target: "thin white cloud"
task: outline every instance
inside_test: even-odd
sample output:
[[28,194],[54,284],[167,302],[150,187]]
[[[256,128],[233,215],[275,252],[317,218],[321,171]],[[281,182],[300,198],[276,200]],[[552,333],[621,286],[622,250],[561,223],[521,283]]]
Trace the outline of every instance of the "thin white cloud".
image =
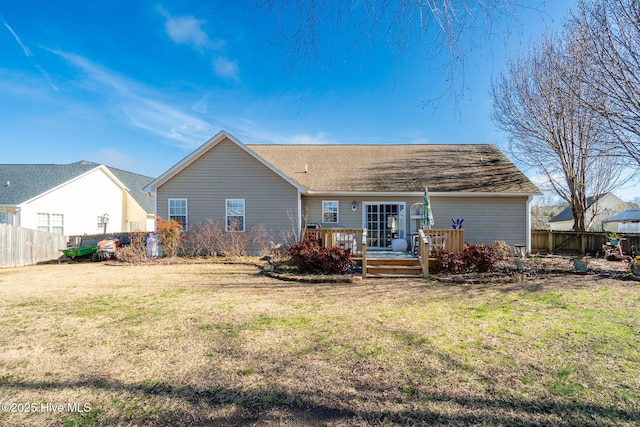
[[315,134],[300,134],[291,136],[285,139],[284,143],[291,144],[307,144],[311,145],[316,144],[334,144],[337,142],[332,139],[327,133],[323,132],[318,132]]
[[8,23],[2,15],[0,15],[0,20],[2,23],[12,35],[22,50],[25,56],[31,61],[34,66],[40,73],[44,77],[47,82],[55,91],[59,91],[59,88],[53,83],[53,79],[51,77],[35,60],[35,56],[29,48],[25,45],[17,34],[13,29]]
[[238,65],[237,61],[232,61],[225,57],[221,56],[213,59],[213,68],[216,75],[223,78],[230,79],[236,81],[239,79],[238,70]]
[[[162,6],[157,6],[157,10],[165,19],[165,30],[170,39],[176,43],[190,46],[200,52],[206,51],[211,52],[215,52],[223,50],[228,44],[225,40],[217,39],[213,39],[202,29],[206,21],[198,19],[192,16],[173,16]],[[235,81],[239,81],[239,70],[238,61],[229,59],[226,56],[214,54],[212,58],[212,67],[215,74],[222,78]]]
[[20,46],[24,53],[26,57],[30,57],[34,55],[33,54],[29,48],[23,43],[19,37],[15,32],[12,27],[8,24],[4,18],[0,14],[0,19],[4,25],[13,36],[18,44]]
[[84,57],[74,54],[57,50],[50,51],[63,58],[84,73],[84,79],[79,77],[76,82],[87,90],[103,96],[110,114],[119,111],[129,125],[141,129],[170,141],[181,148],[191,149],[197,147],[217,132],[218,128],[213,126],[208,122],[175,106],[168,102],[164,102],[161,95],[139,83],[96,64]]

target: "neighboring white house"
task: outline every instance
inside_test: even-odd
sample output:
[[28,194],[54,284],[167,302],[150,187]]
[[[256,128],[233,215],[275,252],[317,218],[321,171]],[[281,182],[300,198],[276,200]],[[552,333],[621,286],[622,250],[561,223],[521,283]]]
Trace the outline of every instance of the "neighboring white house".
[[[606,218],[612,215],[632,207],[612,193],[607,193],[599,196],[592,196],[587,199],[587,210],[585,214],[585,221],[588,230],[595,231],[606,231],[615,232],[619,231],[617,223],[610,223],[603,225],[602,221]],[[568,231],[573,230],[574,221],[571,209],[567,207],[549,221],[549,226],[550,230],[563,231]]]
[[154,225],[153,204],[152,196],[142,191],[143,187],[153,180],[152,178],[84,160],[69,164],[0,164],[0,222],[65,235],[99,234],[105,231],[105,217],[107,221],[106,228],[107,233],[153,230]]

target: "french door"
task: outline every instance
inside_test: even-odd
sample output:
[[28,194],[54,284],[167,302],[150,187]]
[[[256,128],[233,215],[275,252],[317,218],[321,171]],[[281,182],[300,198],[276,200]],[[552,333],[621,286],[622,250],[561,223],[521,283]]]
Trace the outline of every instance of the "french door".
[[366,226],[367,232],[367,247],[374,249],[386,249],[391,247],[391,240],[397,238],[405,238],[405,204],[397,202],[380,203],[370,202],[365,202],[363,212],[365,217],[363,220]]

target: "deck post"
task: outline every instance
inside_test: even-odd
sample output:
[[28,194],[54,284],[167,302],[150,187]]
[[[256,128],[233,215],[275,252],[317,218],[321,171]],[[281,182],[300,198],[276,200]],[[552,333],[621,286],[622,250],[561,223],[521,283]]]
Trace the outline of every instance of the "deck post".
[[367,229],[363,229],[362,234],[361,250],[362,254],[362,278],[366,280],[367,268]]

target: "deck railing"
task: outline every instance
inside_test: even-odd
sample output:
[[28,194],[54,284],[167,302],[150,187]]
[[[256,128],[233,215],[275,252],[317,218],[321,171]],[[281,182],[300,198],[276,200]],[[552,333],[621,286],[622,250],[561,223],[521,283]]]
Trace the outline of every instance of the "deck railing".
[[464,229],[420,229],[418,233],[417,244],[417,250],[424,278],[429,276],[429,263],[431,250],[440,246],[452,252],[462,253],[464,246]]
[[367,257],[367,249],[366,245],[367,233],[367,229],[357,228],[332,228],[328,229],[304,229],[302,235],[303,239],[310,238],[317,240],[321,246],[326,248],[333,247],[338,247],[344,250],[350,250],[353,257],[362,259],[362,276],[366,279]]
[[450,251],[459,253],[463,252],[464,244],[464,229],[424,229],[423,232],[425,236],[434,239],[431,241],[444,241],[444,248]]

